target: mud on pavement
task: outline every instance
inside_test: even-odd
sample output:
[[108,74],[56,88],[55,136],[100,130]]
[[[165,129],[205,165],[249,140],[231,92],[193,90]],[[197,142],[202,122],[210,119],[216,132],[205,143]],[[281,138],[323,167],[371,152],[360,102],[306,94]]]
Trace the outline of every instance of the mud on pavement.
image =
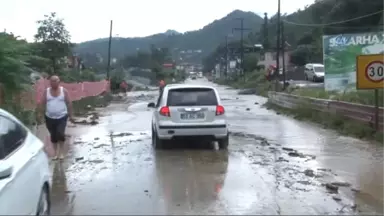
[[163,150],[153,150],[151,144],[150,126],[152,111],[147,108],[147,103],[156,100],[156,95],[149,96],[144,93],[136,93],[125,103],[111,104],[108,108],[101,109],[97,125],[79,125],[70,130],[72,137],[68,158],[62,163],[53,164],[53,180],[52,197],[54,214],[82,215],[87,214],[245,214],[327,214],[341,215],[361,214],[366,213],[343,193],[347,190],[358,194],[358,190],[346,182],[333,182],[336,173],[326,168],[318,168],[316,156],[306,154],[255,134],[233,130],[230,135],[230,146],[228,152],[210,148],[201,143],[192,143],[193,148],[185,143],[173,143],[174,148]]

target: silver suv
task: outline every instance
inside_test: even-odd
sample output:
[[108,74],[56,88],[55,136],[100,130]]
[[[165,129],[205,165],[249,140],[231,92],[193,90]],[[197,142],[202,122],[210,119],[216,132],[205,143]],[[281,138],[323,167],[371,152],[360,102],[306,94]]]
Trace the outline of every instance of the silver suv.
[[182,137],[204,139],[208,139],[212,141],[218,141],[219,149],[227,149],[228,145],[228,130],[224,108],[221,104],[217,90],[215,88],[208,86],[181,84],[172,84],[166,86],[163,91],[159,96],[157,103],[149,103],[148,107],[154,108],[152,120],[152,143],[154,148],[162,148],[165,141]]

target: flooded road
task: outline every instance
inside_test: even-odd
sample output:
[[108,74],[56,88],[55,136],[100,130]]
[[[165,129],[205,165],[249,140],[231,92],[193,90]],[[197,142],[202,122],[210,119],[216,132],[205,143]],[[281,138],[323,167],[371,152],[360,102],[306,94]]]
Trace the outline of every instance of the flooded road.
[[[267,99],[252,95],[237,95],[236,91],[217,86],[225,107],[230,127],[230,143],[228,151],[213,149],[202,143],[173,143],[173,148],[164,150],[152,150],[150,134],[152,111],[147,108],[147,103],[155,101],[157,91],[129,93],[129,97],[126,102],[114,103],[100,111],[99,124],[92,126],[79,125],[73,128],[68,128],[71,138],[68,156],[62,163],[58,162],[53,163],[52,213],[65,215],[150,214],[195,214],[271,214],[326,214],[341,215],[383,213],[383,150],[381,146],[342,136],[310,123],[300,122],[261,107]],[[198,80],[192,81],[212,85],[213,84]]]

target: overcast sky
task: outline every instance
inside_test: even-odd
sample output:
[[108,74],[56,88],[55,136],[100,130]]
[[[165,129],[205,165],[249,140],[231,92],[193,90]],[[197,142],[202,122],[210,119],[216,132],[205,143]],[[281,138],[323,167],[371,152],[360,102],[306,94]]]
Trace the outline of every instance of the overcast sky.
[[[36,21],[43,18],[43,15],[52,12],[56,12],[59,17],[64,18],[64,22],[72,37],[72,42],[81,42],[109,36],[109,23],[112,18],[114,23],[113,30],[113,35],[118,35],[121,37],[140,37],[162,32],[171,29],[181,32],[196,30],[201,28],[216,19],[220,19],[232,11],[238,9],[246,11],[252,11],[262,16],[265,11],[271,15],[277,12],[277,0],[161,0],[60,0],[0,0],[1,5],[0,10],[0,30],[6,29],[6,30],[27,39],[28,41],[32,41],[37,28]],[[281,9],[283,13],[291,13],[314,2],[314,0],[281,0],[282,5]]]

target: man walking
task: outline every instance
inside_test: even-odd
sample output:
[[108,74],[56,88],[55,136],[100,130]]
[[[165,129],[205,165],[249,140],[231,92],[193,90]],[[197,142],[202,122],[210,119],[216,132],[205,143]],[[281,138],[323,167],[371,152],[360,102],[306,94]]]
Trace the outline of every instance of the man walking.
[[60,85],[60,80],[58,76],[50,76],[50,87],[46,89],[42,96],[41,103],[41,110],[45,115],[45,120],[46,126],[50,134],[52,144],[55,150],[55,155],[54,160],[58,159],[64,159],[64,154],[65,132],[68,116],[72,122],[73,121],[72,110],[72,104],[67,90]]

